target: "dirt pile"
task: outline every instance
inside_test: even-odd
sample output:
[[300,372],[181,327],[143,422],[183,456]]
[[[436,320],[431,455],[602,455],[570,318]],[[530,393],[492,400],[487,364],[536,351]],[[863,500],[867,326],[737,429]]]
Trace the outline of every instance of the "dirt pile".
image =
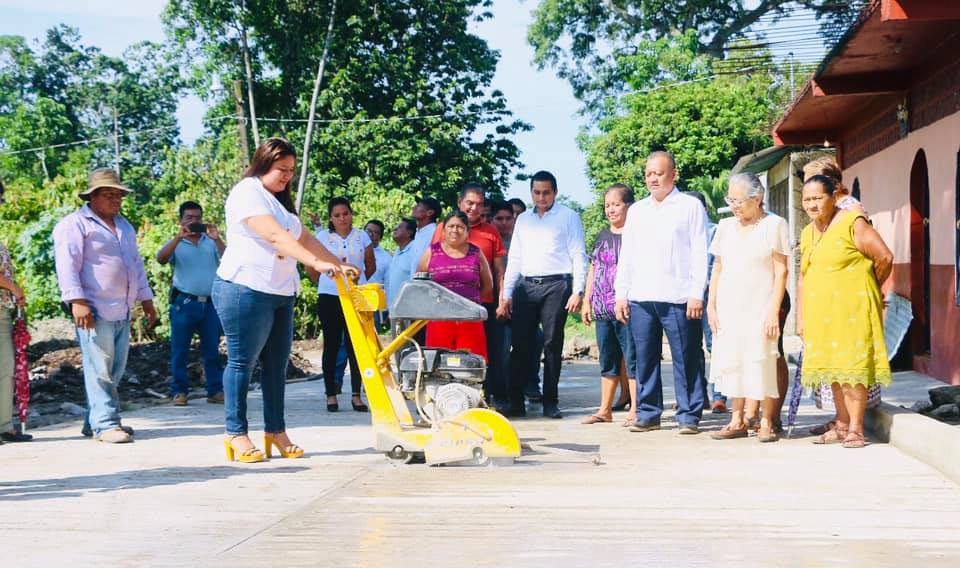
[[[81,415],[86,404],[83,383],[81,352],[75,340],[64,338],[62,334],[41,335],[42,340],[33,342],[28,348],[31,394],[29,426],[34,427],[69,420]],[[164,341],[132,344],[130,348],[125,376],[118,387],[124,409],[169,402],[170,366],[170,346]],[[299,352],[315,348],[312,342],[296,342],[288,367],[288,381],[315,375],[318,371]],[[205,395],[203,368],[197,344],[190,353],[187,370],[191,393]],[[225,345],[221,342],[221,363],[226,364]],[[251,381],[259,384],[260,371],[258,366]]]

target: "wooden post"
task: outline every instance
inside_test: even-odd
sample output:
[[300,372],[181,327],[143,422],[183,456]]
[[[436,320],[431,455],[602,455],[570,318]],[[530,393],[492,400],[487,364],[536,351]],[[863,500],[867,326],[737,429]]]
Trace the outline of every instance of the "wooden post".
[[298,183],[297,195],[295,207],[298,213],[301,209],[305,187],[305,183],[308,167],[309,153],[315,115],[315,110],[319,91],[323,76],[325,63],[327,56],[332,36],[336,7],[336,0],[332,0],[331,9],[327,32],[324,47],[318,69],[317,75],[313,89],[302,158],[300,177]]
[[235,111],[237,115],[237,121],[239,144],[239,156],[245,167],[249,165],[250,160],[249,151],[249,146],[246,122],[246,118],[244,110],[242,89],[240,80],[233,80],[233,87],[235,102]]

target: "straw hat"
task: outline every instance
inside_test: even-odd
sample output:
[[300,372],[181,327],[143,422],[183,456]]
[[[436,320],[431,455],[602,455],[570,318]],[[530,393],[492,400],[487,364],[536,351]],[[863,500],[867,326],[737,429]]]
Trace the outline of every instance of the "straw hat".
[[88,182],[88,188],[79,194],[81,196],[88,196],[101,187],[106,187],[118,189],[127,193],[132,193],[133,190],[121,184],[118,174],[112,168],[100,168],[95,170],[89,175]]

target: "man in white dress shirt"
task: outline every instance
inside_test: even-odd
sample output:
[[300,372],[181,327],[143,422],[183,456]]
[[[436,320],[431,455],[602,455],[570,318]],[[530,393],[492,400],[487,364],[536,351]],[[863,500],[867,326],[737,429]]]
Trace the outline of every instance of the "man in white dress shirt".
[[635,341],[637,358],[637,420],[631,431],[644,432],[659,429],[663,406],[661,370],[662,336],[666,332],[672,356],[677,407],[676,417],[680,434],[697,434],[704,405],[704,358],[701,342],[701,322],[707,269],[706,210],[696,198],[683,194],[675,187],[676,171],[674,157],[667,152],[653,152],[647,159],[645,172],[646,182],[650,195],[630,208],[624,229],[615,283],[617,319],[629,325]]
[[550,418],[562,418],[558,405],[558,389],[566,316],[579,310],[585,285],[586,261],[583,225],[577,213],[556,201],[558,190],[556,179],[550,172],[540,171],[531,177],[531,194],[535,207],[519,216],[516,222],[509,252],[503,288],[497,315],[501,318],[512,317],[513,330],[508,415],[525,416],[524,389],[532,372],[529,352],[535,348],[532,341],[538,325],[543,325],[544,340],[543,415]]

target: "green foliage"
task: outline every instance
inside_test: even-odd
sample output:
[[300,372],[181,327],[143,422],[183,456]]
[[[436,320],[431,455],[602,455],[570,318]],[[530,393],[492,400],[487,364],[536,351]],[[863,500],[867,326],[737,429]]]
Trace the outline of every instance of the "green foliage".
[[[179,144],[175,115],[177,98],[188,87],[208,100],[209,118],[235,115],[232,81],[245,79],[240,37],[247,34],[261,138],[280,134],[302,148],[309,101],[329,14],[329,0],[313,2],[253,0],[170,0],[163,16],[168,38],[164,45],[141,43],[130,47],[122,57],[110,57],[82,43],[77,29],[55,26],[34,44],[19,36],[0,36],[0,176],[7,189],[7,204],[0,208],[0,240],[10,247],[33,317],[61,316],[50,232],[58,220],[81,205],[77,197],[91,169],[115,163],[113,132],[119,131],[121,177],[136,193],[124,201],[123,214],[138,230],[138,242],[161,317],[160,337],[169,333],[167,300],[172,270],[155,262],[156,251],[177,232],[177,205],[187,199],[203,204],[205,220],[224,228],[223,209],[227,194],[242,175],[249,148],[241,148],[236,120],[208,120],[208,132],[190,148]],[[487,0],[339,2],[334,38],[318,106],[302,218],[318,213],[325,218],[325,201],[338,194],[353,199],[357,226],[377,217],[392,229],[402,216],[410,215],[416,195],[433,194],[453,206],[455,193],[465,180],[479,180],[495,195],[509,185],[511,170],[522,168],[511,136],[530,127],[512,118],[503,94],[490,88],[498,55],[468,29],[472,21],[486,17]],[[316,336],[315,287],[305,278],[297,310],[296,334],[300,337]],[[394,248],[388,235],[382,246]]]
[[[646,157],[654,150],[668,150],[676,157],[679,183],[683,189],[699,191],[707,198],[708,212],[715,218],[726,191],[724,172],[730,168],[738,157],[770,145],[768,126],[778,107],[786,99],[788,86],[781,83],[778,74],[761,69],[750,72],[730,73],[729,68],[741,69],[746,65],[738,60],[718,61],[696,53],[690,33],[667,41],[657,41],[655,45],[637,55],[636,76],[628,79],[634,84],[643,85],[667,75],[675,77],[678,82],[662,84],[657,88],[626,95],[607,105],[606,113],[593,132],[582,132],[579,145],[587,152],[588,173],[598,191],[616,182],[626,183],[635,189],[638,199],[646,195],[644,173]],[[598,194],[598,201],[584,219],[602,227],[602,199]],[[650,56],[669,63],[651,75]],[[761,51],[750,53],[744,49],[744,56],[752,60],[769,55]]]
[[[457,188],[464,180],[478,180],[496,193],[509,186],[511,170],[520,168],[519,152],[509,137],[530,127],[511,118],[502,92],[489,89],[498,55],[467,29],[477,9],[486,6],[485,0],[453,0],[442,2],[399,1],[386,3],[367,0],[338,3],[332,41],[317,107],[318,122],[312,146],[306,197],[312,210],[332,196],[352,192],[355,177],[382,190],[396,189],[412,195],[430,193],[451,204]],[[280,133],[301,147],[306,130],[302,123],[270,121],[276,118],[302,118],[308,115],[309,101],[330,15],[330,2],[273,2],[248,0],[245,4],[226,0],[172,0],[163,15],[166,28],[201,88],[207,89],[214,77],[223,85],[245,78],[241,37],[246,33],[256,90],[255,101],[262,137]],[[233,109],[233,101],[224,100],[223,108]]]
[[28,224],[21,233],[18,239],[14,261],[21,269],[18,275],[28,299],[27,310],[28,317],[38,319],[61,316],[60,301],[60,293],[56,278],[53,248],[52,231],[57,222],[72,211],[68,207],[42,212],[38,219]]
[[[131,46],[121,58],[105,56],[97,48],[81,45],[78,30],[61,25],[50,29],[37,49],[31,49],[22,37],[0,36],[0,83],[4,92],[0,97],[0,147],[11,153],[45,146],[64,145],[35,152],[0,155],[0,175],[6,180],[21,178],[39,182],[56,178],[77,147],[73,142],[89,139],[88,167],[113,164],[115,156],[112,135],[116,127],[121,143],[120,160],[125,179],[134,186],[147,188],[156,173],[163,150],[176,142],[177,132],[175,113],[177,98],[182,85],[177,68],[167,62],[167,54],[162,46],[146,42]],[[146,192],[137,196],[145,200]]]
[[628,61],[643,50],[650,41],[669,39],[679,34],[693,34],[695,52],[724,57],[724,48],[764,17],[766,22],[776,22],[800,7],[812,10],[822,22],[821,36],[834,40],[856,16],[867,2],[862,0],[839,2],[835,0],[765,0],[761,2],[741,0],[541,0],[534,11],[534,20],[528,31],[528,41],[535,49],[534,61],[542,68],[553,67],[561,77],[569,80],[577,98],[584,102],[587,111],[594,113],[602,109],[606,98],[628,90],[631,78],[637,73]]

